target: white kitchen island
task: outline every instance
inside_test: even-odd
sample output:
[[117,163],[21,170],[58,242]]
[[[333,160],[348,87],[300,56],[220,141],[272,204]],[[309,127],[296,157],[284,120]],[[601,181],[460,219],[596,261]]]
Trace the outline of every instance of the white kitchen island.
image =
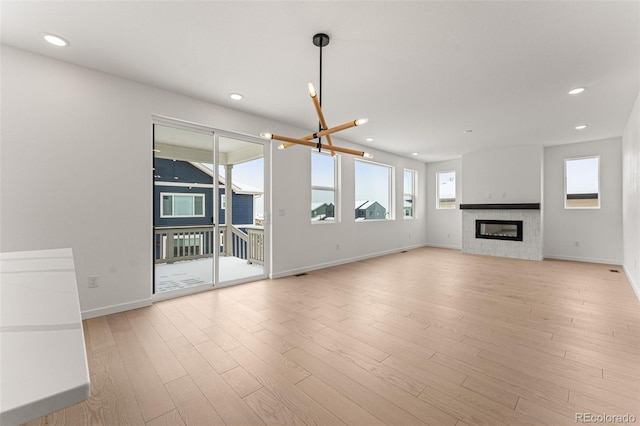
[[89,375],[72,250],[66,249],[0,253],[0,425],[18,425],[87,399],[90,394]]

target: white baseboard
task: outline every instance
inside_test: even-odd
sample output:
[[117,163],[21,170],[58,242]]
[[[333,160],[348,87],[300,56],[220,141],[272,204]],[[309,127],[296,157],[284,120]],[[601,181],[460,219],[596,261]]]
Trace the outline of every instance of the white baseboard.
[[270,274],[270,278],[274,279],[303,273],[326,268],[359,261],[401,252],[406,250],[410,250],[418,248],[425,247],[424,243],[390,250],[388,250],[381,252],[372,253],[365,255],[342,259],[335,261],[306,266],[301,268],[278,272]]
[[634,281],[630,272],[625,265],[623,265],[623,269],[627,278],[630,282],[631,286],[635,293],[638,299],[640,300],[640,287],[639,283],[634,282]]
[[462,250],[462,249],[461,245],[448,245],[444,244],[432,243],[427,242],[425,245],[427,247],[441,248],[448,249]]
[[152,298],[137,301],[95,309],[90,310],[82,311],[81,315],[83,320],[117,313],[131,310],[143,307],[151,306],[152,302]]
[[563,260],[583,262],[590,263],[594,263],[614,265],[622,265],[622,259],[603,259],[597,258],[577,257],[561,255],[549,254],[543,254],[543,259],[550,259]]

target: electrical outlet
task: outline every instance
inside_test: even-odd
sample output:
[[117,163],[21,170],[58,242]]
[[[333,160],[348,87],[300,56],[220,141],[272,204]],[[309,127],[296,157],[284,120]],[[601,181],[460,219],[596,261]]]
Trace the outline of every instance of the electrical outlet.
[[95,288],[99,286],[98,277],[97,275],[92,275],[88,277],[88,287],[91,288]]
[[507,197],[507,193],[505,192],[504,192],[501,194],[501,198],[504,199],[508,198]]
[[336,243],[336,250],[340,250],[340,243]]
[[411,239],[411,235],[409,232],[408,237],[408,239]]
[[580,243],[579,241],[574,241],[574,247],[579,247]]
[[451,238],[451,234],[448,233],[447,236],[447,238]]

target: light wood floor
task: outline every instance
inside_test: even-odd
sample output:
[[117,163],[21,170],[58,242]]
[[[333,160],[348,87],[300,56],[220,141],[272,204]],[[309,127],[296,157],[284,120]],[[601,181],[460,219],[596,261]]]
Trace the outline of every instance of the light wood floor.
[[93,396],[85,402],[37,420],[29,424],[182,425],[342,424],[357,425],[503,425],[526,424],[575,425],[576,413],[617,415],[634,414],[640,423],[640,304],[623,273],[609,272],[610,266],[550,260],[538,262],[469,255],[450,250],[425,248],[271,281],[263,281],[157,303],[147,308],[84,321]]

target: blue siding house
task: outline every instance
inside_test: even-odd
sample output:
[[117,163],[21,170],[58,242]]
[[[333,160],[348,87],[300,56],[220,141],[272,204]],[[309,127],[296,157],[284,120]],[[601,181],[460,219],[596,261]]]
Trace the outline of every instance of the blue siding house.
[[376,201],[356,201],[355,214],[356,220],[381,220],[386,218],[386,209]]
[[[215,173],[201,164],[184,161],[159,158],[154,158],[154,226],[168,227],[173,226],[206,226],[213,224],[213,180]],[[254,223],[254,197],[262,193],[257,191],[245,191],[233,184],[232,201],[232,224],[237,225],[249,225]],[[225,212],[226,204],[225,196],[224,179],[219,177],[218,219],[221,225],[225,224]]]

